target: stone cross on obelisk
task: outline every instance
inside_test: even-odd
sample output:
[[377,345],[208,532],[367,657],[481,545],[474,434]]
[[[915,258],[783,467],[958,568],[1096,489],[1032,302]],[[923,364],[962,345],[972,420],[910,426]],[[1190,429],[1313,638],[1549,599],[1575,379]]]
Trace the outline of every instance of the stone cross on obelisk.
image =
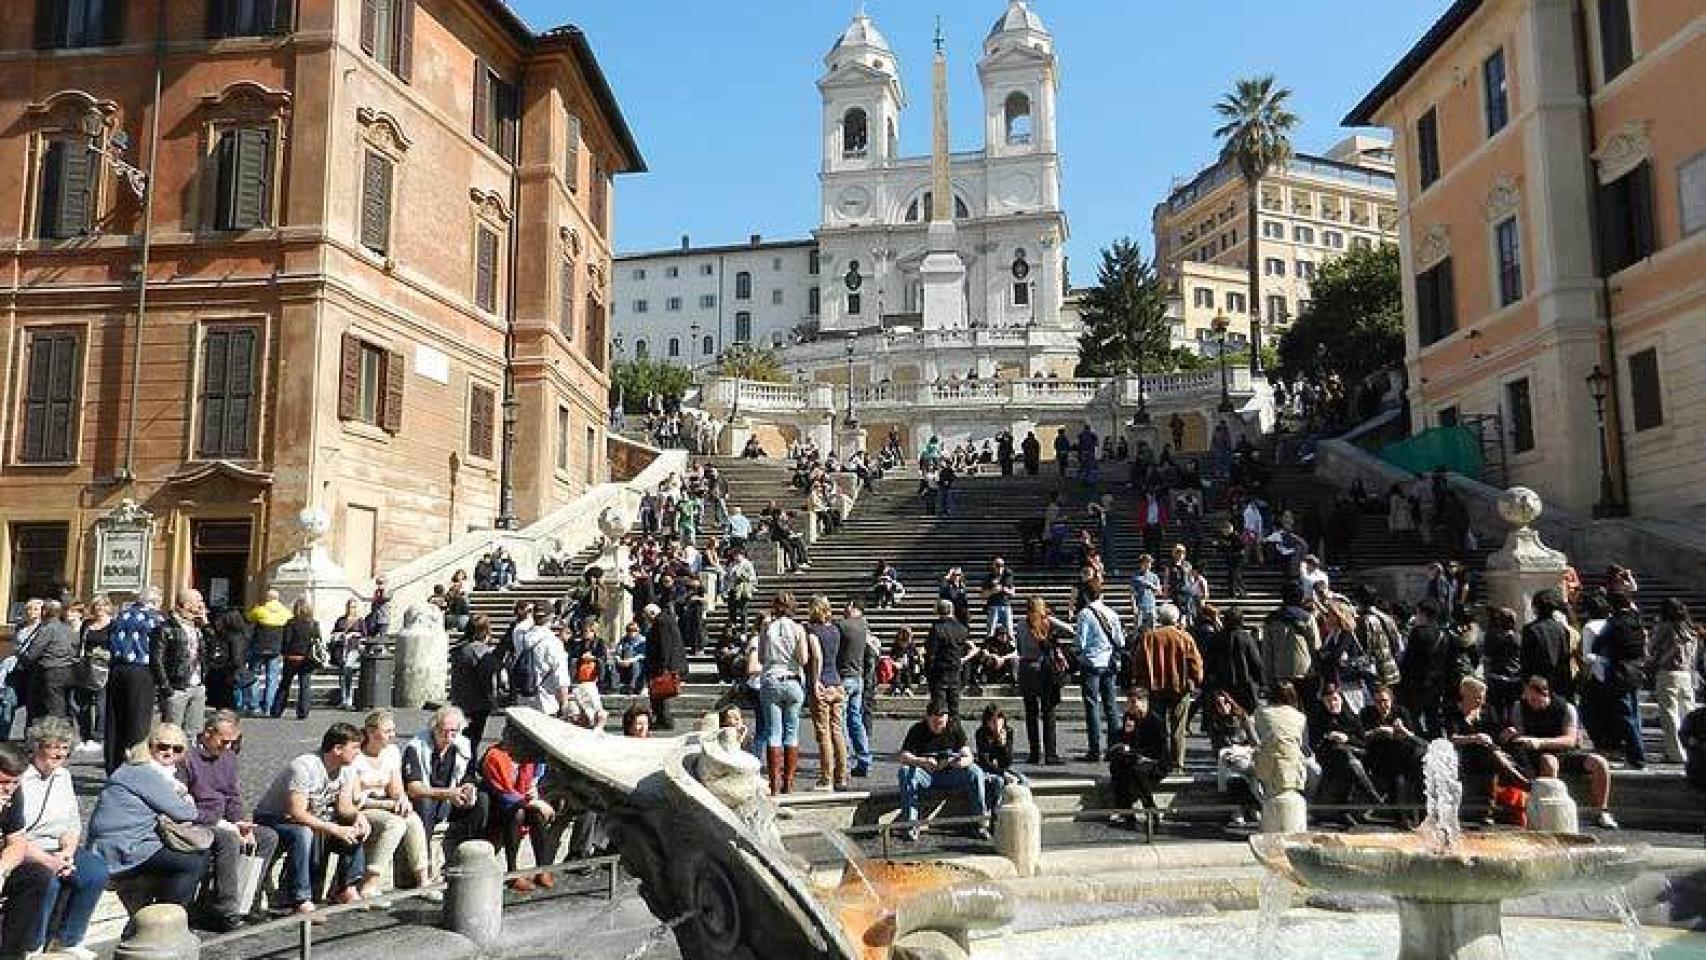
[[933,69],[933,137],[931,217],[928,226],[928,253],[920,267],[923,289],[923,326],[925,330],[965,328],[968,324],[964,283],[966,270],[958,251],[957,232],[953,219],[955,204],[952,186],[947,73],[947,63],[941,26],[938,18]]

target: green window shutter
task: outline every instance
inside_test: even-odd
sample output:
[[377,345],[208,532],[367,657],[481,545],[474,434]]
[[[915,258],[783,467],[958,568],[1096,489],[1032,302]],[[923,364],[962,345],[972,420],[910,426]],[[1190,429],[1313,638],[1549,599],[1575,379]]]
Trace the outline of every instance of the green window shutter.
[[213,228],[220,230],[233,230],[236,217],[235,203],[238,168],[237,151],[237,131],[228,129],[220,133],[215,149],[216,193]]
[[231,340],[231,333],[226,330],[209,330],[204,338],[200,423],[198,446],[198,456],[202,458],[217,458],[222,456],[226,417],[228,411],[226,386],[229,375]]
[[368,151],[365,158],[360,232],[362,245],[376,253],[383,255],[388,253],[391,200],[393,181],[393,165],[390,159],[376,152]]
[[561,267],[560,284],[560,312],[559,325],[562,335],[572,343],[574,339],[574,308],[576,295],[575,286],[576,263],[571,260],[564,260]]
[[73,333],[38,333],[31,337],[24,407],[24,426],[20,454],[23,462],[42,463],[68,462],[72,459],[77,379],[77,335]]
[[53,49],[61,44],[65,28],[66,5],[63,0],[36,0],[35,33],[35,45],[37,49]]
[[389,433],[396,434],[400,432],[403,409],[404,389],[404,356],[398,352],[387,352],[384,357],[383,368],[384,391],[380,411],[380,427]]
[[39,195],[37,234],[39,238],[50,239],[58,237],[62,173],[67,145],[65,141],[47,141],[45,147],[39,184]]
[[474,74],[472,116],[472,132],[476,139],[483,143],[490,145],[489,122],[489,105],[491,82],[491,76],[487,67],[483,60],[476,58],[474,65]]
[[360,30],[360,45],[363,52],[371,56],[375,54],[378,14],[378,4],[383,0],[362,0],[361,7]]
[[398,6],[394,20],[396,25],[396,38],[393,48],[395,58],[394,73],[407,84],[412,79],[413,40],[415,0],[396,0]]
[[272,135],[270,130],[258,127],[235,130],[234,161],[230,229],[252,229],[269,225],[269,214],[271,197]]
[[90,153],[80,139],[61,139],[47,142],[40,183],[41,195],[38,230],[40,237],[47,239],[62,239],[86,234],[90,228],[92,164]]
[[362,344],[358,337],[344,333],[341,340],[339,376],[338,417],[343,420],[356,420],[359,416],[360,375]]
[[241,328],[229,332],[229,359],[225,390],[225,427],[222,448],[224,456],[235,459],[244,459],[250,456],[255,387],[256,383],[257,331],[253,328]]
[[476,277],[475,298],[478,306],[489,313],[496,312],[497,235],[492,231],[481,226],[477,231],[476,258]]

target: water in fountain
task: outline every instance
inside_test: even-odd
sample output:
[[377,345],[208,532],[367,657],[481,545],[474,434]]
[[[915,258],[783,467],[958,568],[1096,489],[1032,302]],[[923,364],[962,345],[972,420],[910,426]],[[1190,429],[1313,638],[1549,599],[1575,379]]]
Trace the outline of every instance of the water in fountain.
[[671,936],[676,928],[690,920],[694,915],[693,910],[683,914],[662,923],[652,930],[631,950],[625,955],[624,960],[639,960],[661,944]]
[[1256,918],[1254,957],[1274,957],[1283,916],[1291,906],[1291,883],[1285,878],[1275,873],[1266,873],[1263,877],[1259,892],[1258,912]]
[[1605,895],[1606,902],[1623,927],[1628,940],[1630,957],[1634,960],[1653,960],[1653,954],[1646,935],[1630,903],[1627,894],[1621,889]]
[[634,878],[628,878],[621,881],[615,892],[604,905],[599,907],[576,929],[576,933],[592,931],[596,924],[611,921],[630,899],[639,893],[640,881]]
[[867,867],[869,859],[853,840],[837,830],[815,823],[807,823],[806,826],[813,832],[823,837],[842,857],[858,878],[871,901],[879,903],[882,899],[871,879]]
[[1429,841],[1436,852],[1448,853],[1457,847],[1461,834],[1459,815],[1463,792],[1459,774],[1457,750],[1448,739],[1440,738],[1429,744],[1423,760],[1424,788],[1426,803],[1426,818],[1418,829],[1419,833]]

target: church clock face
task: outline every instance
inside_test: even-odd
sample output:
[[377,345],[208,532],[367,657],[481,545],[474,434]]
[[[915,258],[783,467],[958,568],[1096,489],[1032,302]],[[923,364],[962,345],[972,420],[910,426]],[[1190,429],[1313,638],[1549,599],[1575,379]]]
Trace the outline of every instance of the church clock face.
[[1000,196],[1004,203],[1010,207],[1034,206],[1039,202],[1038,181],[1033,175],[1025,173],[1014,173],[1001,180]]
[[869,213],[871,206],[871,194],[864,187],[852,186],[842,190],[837,197],[837,211],[844,219],[857,219],[865,217]]

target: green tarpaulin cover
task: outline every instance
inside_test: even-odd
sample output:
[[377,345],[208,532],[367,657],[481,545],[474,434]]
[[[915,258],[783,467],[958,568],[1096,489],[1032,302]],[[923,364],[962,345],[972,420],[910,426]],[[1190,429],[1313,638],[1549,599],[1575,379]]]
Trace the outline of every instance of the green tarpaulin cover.
[[1475,434],[1463,427],[1438,427],[1423,432],[1413,437],[1384,447],[1378,455],[1385,461],[1413,473],[1428,473],[1441,466],[1448,471],[1476,479],[1481,479],[1483,460],[1479,441]]

